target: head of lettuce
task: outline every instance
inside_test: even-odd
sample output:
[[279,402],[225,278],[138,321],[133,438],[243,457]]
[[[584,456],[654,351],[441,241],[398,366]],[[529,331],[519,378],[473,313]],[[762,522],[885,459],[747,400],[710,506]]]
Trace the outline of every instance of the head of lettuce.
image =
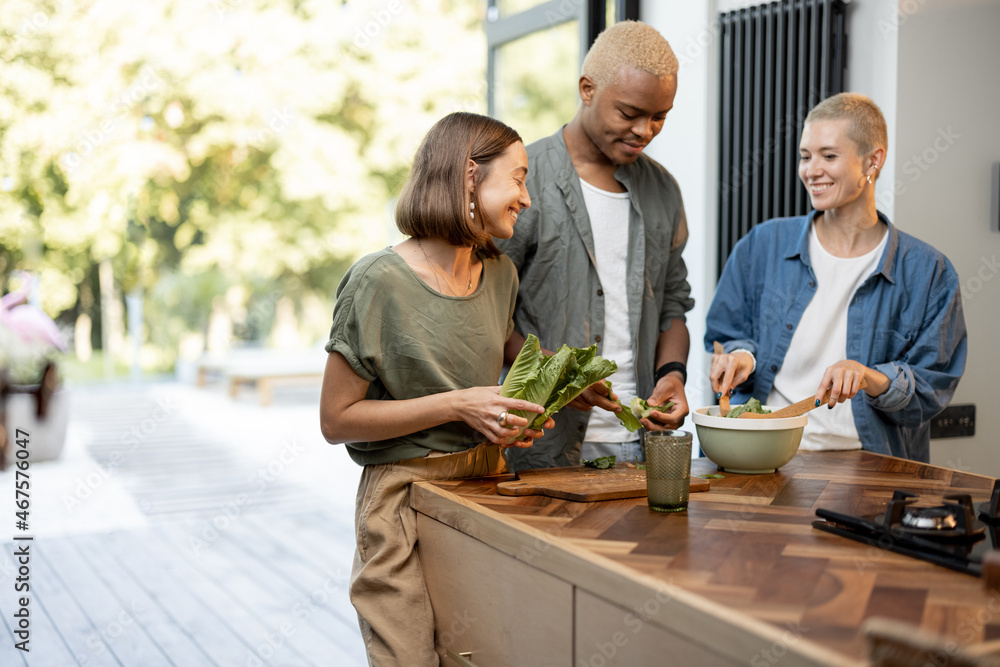
[[522,348],[511,367],[501,388],[500,395],[525,400],[545,407],[545,412],[540,414],[514,410],[510,412],[530,420],[527,428],[538,429],[551,416],[578,396],[591,385],[612,375],[617,369],[617,363],[598,356],[596,344],[586,348],[574,348],[564,344],[552,355],[542,354],[538,337],[529,333]]

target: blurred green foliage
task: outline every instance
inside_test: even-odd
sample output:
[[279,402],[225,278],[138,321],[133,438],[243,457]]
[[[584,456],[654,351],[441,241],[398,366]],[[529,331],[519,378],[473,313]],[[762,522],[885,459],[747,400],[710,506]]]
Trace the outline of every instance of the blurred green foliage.
[[207,331],[213,306],[224,295],[238,295],[243,319],[234,320],[233,336],[247,340],[264,341],[273,321],[276,299],[286,295],[298,304],[312,296],[329,305],[343,272],[359,255],[394,242],[388,207],[405,177],[415,148],[430,125],[449,111],[485,111],[483,4],[480,0],[425,0],[418,2],[300,0],[118,1],[5,0],[0,20],[0,284],[4,288],[13,269],[24,269],[41,276],[42,307],[68,328],[84,313],[92,319],[95,348],[101,339],[99,263],[111,262],[119,301],[132,290],[144,292],[145,339],[167,356],[186,333]]
[[578,82],[581,61],[580,50],[579,21],[570,21],[506,44],[499,49],[496,67],[498,81],[496,97],[496,115],[518,130],[525,142],[530,143],[547,136],[572,119],[579,105]]

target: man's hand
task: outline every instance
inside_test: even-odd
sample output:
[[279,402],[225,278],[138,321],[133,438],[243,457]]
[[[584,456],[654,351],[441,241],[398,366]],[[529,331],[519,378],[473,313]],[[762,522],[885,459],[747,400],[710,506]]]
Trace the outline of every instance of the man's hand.
[[622,410],[621,406],[616,402],[618,399],[617,395],[609,391],[606,383],[602,380],[595,383],[586,389],[578,397],[568,404],[568,406],[577,410],[588,412],[594,407],[598,407],[608,411],[616,413]]
[[689,411],[683,384],[680,376],[676,373],[669,373],[661,379],[655,386],[652,394],[647,400],[647,404],[651,406],[675,402],[669,412],[652,411],[649,418],[639,420],[643,427],[650,431],[672,430],[680,427]]

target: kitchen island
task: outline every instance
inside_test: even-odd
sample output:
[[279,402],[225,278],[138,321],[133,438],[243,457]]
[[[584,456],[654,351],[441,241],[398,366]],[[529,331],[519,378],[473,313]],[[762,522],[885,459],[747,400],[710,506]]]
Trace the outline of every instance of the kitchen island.
[[[1000,636],[1000,592],[984,588],[982,579],[813,529],[817,507],[864,517],[883,512],[895,489],[920,494],[920,505],[938,505],[945,494],[969,493],[976,504],[989,500],[993,478],[860,451],[797,454],[780,472],[767,475],[724,474],[708,492],[692,494],[686,513],[664,514],[649,511],[644,498],[586,503],[536,496],[498,496],[495,485],[513,476],[414,484],[410,501],[418,513],[418,549],[437,619],[439,645],[448,651],[450,666],[553,665],[605,667],[613,665],[867,665],[863,625],[868,618],[883,617],[912,626],[914,636],[940,642],[945,655]],[[701,458],[692,462],[692,475],[717,472],[713,463]]]

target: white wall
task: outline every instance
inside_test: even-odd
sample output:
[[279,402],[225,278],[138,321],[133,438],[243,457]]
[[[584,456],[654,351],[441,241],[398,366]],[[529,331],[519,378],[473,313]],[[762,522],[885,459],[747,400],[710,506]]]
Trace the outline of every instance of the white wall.
[[[715,24],[715,2],[671,0],[643,3],[641,20],[657,28],[670,43],[679,60],[678,89],[674,104],[661,133],[646,150],[648,154],[666,167],[678,181],[683,195],[690,236],[684,255],[696,306],[686,317],[691,339],[686,392],[691,411],[715,403],[707,377],[709,356],[704,353],[702,341],[705,331],[705,318],[715,287],[717,231],[715,222],[717,214],[717,85],[708,85],[717,79],[718,59],[718,42]],[[689,416],[683,429],[697,434]]]
[[[1000,39],[1000,0],[853,0],[847,6],[848,38],[847,89],[868,95],[879,105],[887,119],[891,149],[876,191],[878,207],[903,229],[945,251],[962,277],[970,339],[969,365],[953,403],[969,403],[998,393],[1000,374],[1000,306],[1000,234],[989,231],[989,166],[1000,159]],[[689,360],[688,398],[692,409],[714,403],[707,381],[708,357],[702,346],[705,315],[714,291],[716,233],[718,42],[714,21],[717,13],[761,3],[756,0],[646,0],[641,19],[657,28],[670,41],[681,63],[677,98],[663,131],[647,151],[678,179],[684,196],[691,236],[685,254],[697,307],[687,316],[693,344]],[[1000,411],[979,400],[976,437],[932,441],[932,462],[1000,477],[1000,448],[993,441],[1000,430]],[[921,156],[949,126],[962,136],[917,177],[913,156]],[[683,428],[694,432],[690,417]]]
[[[847,5],[848,62],[845,74],[845,90],[866,95],[880,107],[887,121],[890,150],[890,158],[886,162],[876,183],[876,201],[879,209],[895,222],[894,198],[891,187],[896,178],[895,161],[891,159],[896,142],[897,96],[898,38],[897,2],[893,0],[856,0]],[[907,2],[918,0],[903,0]]]
[[895,220],[900,228],[932,244],[948,256],[959,273],[963,290],[963,303],[969,335],[968,366],[952,404],[976,403],[976,437],[932,441],[931,462],[1000,477],[1000,411],[994,405],[1000,372],[1000,234],[990,229],[991,190],[989,184],[992,163],[1000,162],[1000,44],[1000,1],[976,2],[953,0],[925,0],[910,3],[915,12],[902,14],[898,27],[899,53],[896,146],[889,153],[895,157],[898,189]]

